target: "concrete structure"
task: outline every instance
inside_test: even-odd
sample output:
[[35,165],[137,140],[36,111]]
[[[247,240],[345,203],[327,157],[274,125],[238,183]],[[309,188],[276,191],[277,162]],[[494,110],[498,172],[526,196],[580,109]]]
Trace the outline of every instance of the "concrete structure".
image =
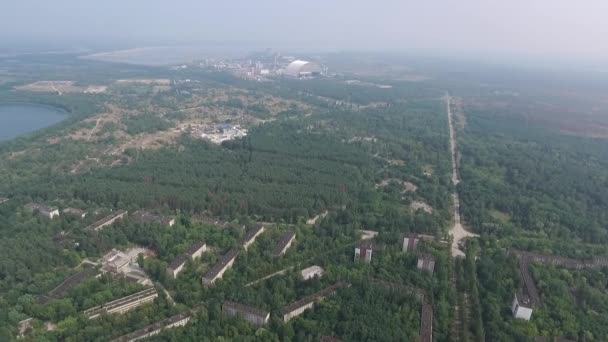
[[283,72],[284,75],[295,78],[306,78],[315,77],[321,75],[322,71],[321,67],[317,64],[313,62],[306,61],[300,60],[295,60],[288,65]]
[[0,197],[0,204],[2,204],[9,201],[9,199],[4,197]]
[[282,255],[286,253],[287,250],[293,243],[295,241],[296,233],[292,231],[287,231],[289,232],[284,233],[279,240],[273,252],[273,256],[277,257]]
[[324,273],[324,269],[319,266],[313,265],[313,266],[306,268],[301,271],[301,274],[302,280],[306,281],[307,280],[312,278],[317,277],[321,278],[322,277]]
[[28,331],[33,330],[33,318],[30,317],[19,322],[18,323],[18,327],[19,333],[17,337],[19,339],[24,338],[26,334]]
[[112,314],[116,313],[121,314],[127,312],[145,304],[152,302],[156,298],[159,296],[155,288],[149,288],[147,289],[130,295],[84,311],[84,315],[91,319],[96,318],[103,314]]
[[194,260],[202,255],[207,249],[206,242],[200,241],[190,246],[186,252],[178,256],[168,265],[167,270],[168,274],[175,278],[183,269],[188,259]]
[[116,273],[120,273],[126,270],[126,269],[132,261],[129,256],[122,252],[114,249],[102,257],[103,263],[102,270],[107,272]]
[[426,303],[422,305],[421,316],[420,340],[420,342],[433,342],[432,334],[433,314],[433,307],[429,304]]
[[315,303],[322,300],[327,297],[335,294],[337,289],[342,288],[349,287],[350,284],[339,282],[335,284],[313,294],[305,297],[299,300],[284,307],[281,311],[282,320],[286,322],[300,315],[310,308],[313,308]]
[[420,239],[417,234],[413,234],[412,233],[408,234],[404,234],[402,237],[402,251],[404,252],[408,252],[410,253],[415,251],[420,240]]
[[119,210],[115,212],[92,224],[85,228],[86,230],[91,231],[98,231],[109,225],[113,224],[115,222],[124,218],[128,213],[126,210]]
[[430,272],[433,273],[434,271],[435,264],[435,260],[433,256],[428,254],[421,254],[423,255],[419,255],[417,263],[417,268],[421,270],[425,270]]
[[234,317],[239,317],[252,324],[256,326],[262,326],[268,323],[270,315],[268,311],[261,310],[257,308],[230,301],[225,301],[222,306],[222,313],[227,316]]
[[60,215],[58,209],[54,207],[51,207],[35,203],[30,203],[25,206],[26,209],[30,210],[34,213],[38,214],[44,217],[51,219],[55,217]]
[[188,312],[179,314],[166,319],[147,326],[143,328],[113,340],[111,342],[131,342],[147,338],[158,334],[162,331],[168,329],[185,326],[191,319],[191,314]]
[[157,224],[166,226],[171,227],[175,224],[175,217],[158,215],[148,212],[144,210],[139,210],[135,212],[130,216],[136,221],[141,224]]
[[231,267],[239,253],[237,249],[232,249],[225,254],[224,254],[212,268],[202,277],[202,281],[203,285],[208,286],[214,284],[217,280],[222,278],[227,269]]
[[373,251],[373,245],[371,241],[369,240],[364,240],[359,243],[355,248],[354,259],[354,261],[363,261],[370,264],[371,260]]
[[373,239],[378,236],[379,233],[377,231],[369,230],[360,230],[361,236],[361,240],[369,240]]
[[265,231],[265,226],[261,224],[257,224],[256,226],[248,231],[247,231],[245,235],[241,241],[241,245],[246,251],[250,245],[254,243],[256,238]]
[[87,214],[84,210],[76,208],[66,208],[62,210],[62,213],[65,215],[69,215],[81,218],[81,219],[85,218]]
[[516,293],[512,304],[512,308],[511,308],[514,318],[526,320],[530,320],[533,310],[532,303],[529,298],[521,293]]

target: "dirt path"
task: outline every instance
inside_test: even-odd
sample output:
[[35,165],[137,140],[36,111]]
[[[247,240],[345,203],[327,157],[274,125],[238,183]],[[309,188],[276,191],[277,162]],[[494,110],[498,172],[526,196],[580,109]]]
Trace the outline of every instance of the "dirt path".
[[[470,237],[478,237],[478,235],[465,230],[461,223],[460,206],[459,195],[456,189],[453,194],[454,226],[450,229],[449,233],[453,238],[451,249],[452,256],[457,257],[464,257],[465,254],[459,247],[461,240]],[[460,182],[456,160],[457,150],[453,120],[453,116],[451,110],[451,96],[446,92],[446,106],[448,118],[450,138],[450,145],[452,169],[452,181],[455,187]]]
[[90,139],[92,135],[97,129],[102,120],[102,117],[101,117],[96,120],[96,125],[92,128],[87,137],[87,141],[90,141]]
[[281,275],[294,268],[293,266],[273,273],[264,277],[260,278],[245,285],[245,287],[248,287],[278,275]]

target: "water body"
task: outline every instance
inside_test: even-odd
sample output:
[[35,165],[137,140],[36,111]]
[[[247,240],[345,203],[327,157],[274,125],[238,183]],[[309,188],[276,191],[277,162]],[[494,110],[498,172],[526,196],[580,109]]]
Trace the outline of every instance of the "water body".
[[3,141],[50,126],[59,122],[66,118],[67,114],[60,109],[41,105],[31,104],[0,104],[0,141]]
[[217,46],[159,46],[155,47],[145,47],[99,53],[83,56],[80,58],[109,62],[123,63],[152,66],[162,66],[188,63],[205,58],[215,58],[243,56],[249,51],[243,47]]

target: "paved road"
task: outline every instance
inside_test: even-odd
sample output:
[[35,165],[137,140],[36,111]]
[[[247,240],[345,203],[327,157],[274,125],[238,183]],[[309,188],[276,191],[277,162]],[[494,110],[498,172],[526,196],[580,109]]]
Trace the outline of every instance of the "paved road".
[[[459,256],[464,258],[465,254],[459,247],[460,241],[469,237],[477,237],[478,235],[465,230],[461,223],[460,206],[459,195],[456,189],[453,194],[454,226],[450,229],[449,233],[453,238],[451,249],[452,256],[455,257]],[[460,180],[458,173],[456,158],[457,154],[457,148],[455,136],[455,132],[453,122],[453,115],[450,107],[451,99],[450,95],[446,92],[446,106],[448,118],[450,138],[450,144],[452,168],[452,181],[455,187],[459,184]]]

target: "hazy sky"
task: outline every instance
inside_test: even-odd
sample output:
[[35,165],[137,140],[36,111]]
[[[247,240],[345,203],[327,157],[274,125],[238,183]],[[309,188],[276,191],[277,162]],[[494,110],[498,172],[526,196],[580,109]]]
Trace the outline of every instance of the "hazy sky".
[[579,60],[608,61],[608,0],[323,0],[250,0],[246,1],[166,0],[1,0],[0,5],[0,42],[31,40],[50,42],[66,41],[81,45],[97,41],[112,41],[137,45],[214,41],[218,42],[251,43],[270,47],[281,44],[294,46],[345,49],[386,49],[408,51],[429,51],[462,55],[547,58],[553,60]]

